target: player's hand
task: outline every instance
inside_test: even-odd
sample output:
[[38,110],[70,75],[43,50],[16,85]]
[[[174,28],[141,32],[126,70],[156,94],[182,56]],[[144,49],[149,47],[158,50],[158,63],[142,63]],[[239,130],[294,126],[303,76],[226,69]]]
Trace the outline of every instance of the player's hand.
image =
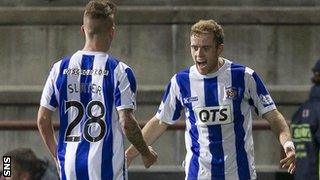
[[130,166],[132,162],[135,157],[133,156],[128,156],[126,153],[125,158],[126,156],[126,162],[128,168]]
[[142,160],[144,164],[145,168],[148,168],[156,162],[158,157],[157,153],[155,152],[151,146],[148,146],[150,153],[146,154],[148,155],[142,156]]
[[125,152],[125,154],[127,166],[128,167],[130,166],[132,162],[139,154],[136,149],[132,146],[130,146]]
[[288,173],[293,174],[295,171],[296,166],[295,162],[296,158],[295,151],[294,147],[288,147],[285,149],[286,157],[280,161],[281,167],[284,168],[288,169]]

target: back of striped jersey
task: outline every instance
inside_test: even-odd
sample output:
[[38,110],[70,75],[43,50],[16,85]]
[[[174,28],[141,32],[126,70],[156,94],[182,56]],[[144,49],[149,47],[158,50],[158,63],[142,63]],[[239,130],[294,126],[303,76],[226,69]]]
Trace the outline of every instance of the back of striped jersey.
[[132,71],[128,66],[105,53],[101,52],[93,52],[79,51],[69,58],[65,58],[54,65],[51,71],[43,92],[41,100],[41,105],[52,110],[59,109],[59,114],[60,124],[58,150],[57,154],[61,171],[60,173],[61,179],[111,179],[125,179],[126,173],[124,160],[123,143],[117,143],[123,141],[123,136],[118,119],[117,110],[126,109],[126,108],[135,109],[135,94],[136,90],[135,79]]

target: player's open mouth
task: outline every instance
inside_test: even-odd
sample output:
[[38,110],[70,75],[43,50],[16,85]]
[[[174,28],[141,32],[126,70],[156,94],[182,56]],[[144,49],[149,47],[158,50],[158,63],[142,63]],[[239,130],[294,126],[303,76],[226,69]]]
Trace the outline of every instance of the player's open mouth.
[[203,68],[207,65],[207,61],[196,61],[196,63],[199,68]]

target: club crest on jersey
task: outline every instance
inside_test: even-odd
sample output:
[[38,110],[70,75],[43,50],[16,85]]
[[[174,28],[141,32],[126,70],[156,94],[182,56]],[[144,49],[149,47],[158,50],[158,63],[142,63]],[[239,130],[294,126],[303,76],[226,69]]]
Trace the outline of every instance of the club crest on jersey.
[[186,104],[196,101],[198,101],[198,96],[192,96],[194,97],[189,97],[183,98],[184,103]]
[[236,99],[238,94],[238,91],[236,87],[227,87],[226,89],[225,87],[226,97],[229,99]]

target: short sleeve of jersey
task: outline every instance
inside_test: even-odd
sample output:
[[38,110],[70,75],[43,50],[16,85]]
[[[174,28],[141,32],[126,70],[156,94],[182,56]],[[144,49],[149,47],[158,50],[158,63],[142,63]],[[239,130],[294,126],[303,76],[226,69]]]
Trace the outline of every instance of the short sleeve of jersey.
[[49,75],[46,81],[42,94],[41,98],[40,105],[47,108],[52,111],[55,111],[58,105],[58,102],[56,96],[54,83],[58,73],[59,69],[59,63],[56,63],[51,70]]
[[124,109],[131,109],[135,110],[136,108],[136,80],[133,72],[132,69],[123,63],[120,62],[118,66],[115,70],[116,76],[117,77],[115,93],[114,95],[115,99],[115,104],[116,108],[118,111]]
[[248,89],[250,97],[250,100],[257,109],[259,114],[259,116],[261,116],[266,113],[272,110],[276,109],[275,103],[274,102],[268,91],[260,77],[255,72],[251,70],[251,73],[249,73],[248,82]]
[[174,124],[180,119],[182,107],[179,95],[179,88],[177,84],[175,76],[174,76],[168,84],[161,103],[156,114],[156,117],[160,120],[168,124]]

